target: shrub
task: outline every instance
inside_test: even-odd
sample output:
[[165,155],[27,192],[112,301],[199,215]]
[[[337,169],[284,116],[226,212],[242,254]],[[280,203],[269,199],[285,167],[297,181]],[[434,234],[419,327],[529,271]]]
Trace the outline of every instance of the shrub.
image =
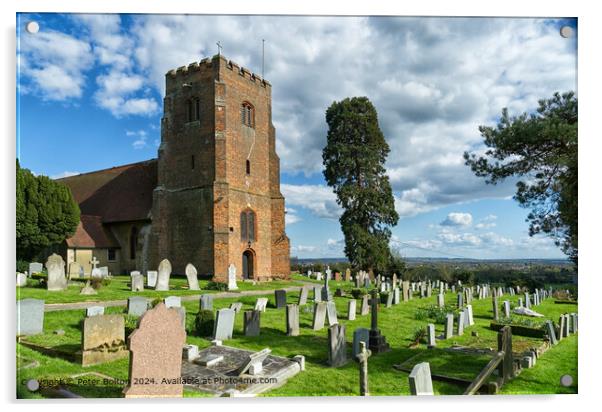
[[131,315],[126,314],[124,317],[126,336],[127,336],[137,328],[138,324],[139,317],[138,317]]
[[361,289],[359,288],[355,288],[351,290],[351,295],[352,295],[354,299],[359,299],[363,297],[364,293],[365,292]]
[[27,261],[23,260],[17,260],[16,267],[16,271],[19,272],[23,273],[29,270],[29,265]]
[[426,320],[428,317],[428,313],[426,309],[424,308],[417,308],[414,314],[414,319],[417,320]]
[[215,319],[213,311],[209,310],[200,310],[197,314],[195,318],[195,328],[196,332],[199,337],[207,337],[211,336],[213,332]]
[[421,342],[426,342],[426,338],[427,334],[426,328],[422,327],[424,328],[419,328],[414,331],[412,339],[412,343],[414,344],[418,344]]
[[206,287],[207,290],[226,291],[227,289],[227,284],[218,282],[210,281],[209,281]]

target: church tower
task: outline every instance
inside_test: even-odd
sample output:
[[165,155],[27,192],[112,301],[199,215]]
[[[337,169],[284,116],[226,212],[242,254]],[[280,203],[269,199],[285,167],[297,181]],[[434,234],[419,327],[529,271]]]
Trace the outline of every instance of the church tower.
[[147,262],[149,269],[156,268],[160,260],[167,258],[172,264],[174,273],[183,273],[186,263],[193,263],[201,275],[210,274],[217,281],[226,282],[229,264],[233,264],[237,270],[237,277],[261,280],[290,277],[290,249],[289,240],[285,232],[284,199],[280,191],[279,160],[275,150],[275,132],[271,118],[271,84],[220,55],[167,72],[158,162],[157,186],[153,193],[152,224],[148,240]]

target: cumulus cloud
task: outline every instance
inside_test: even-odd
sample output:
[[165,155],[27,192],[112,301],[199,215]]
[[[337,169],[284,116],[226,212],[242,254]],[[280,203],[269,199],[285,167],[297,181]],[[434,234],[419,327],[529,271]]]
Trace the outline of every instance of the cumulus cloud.
[[127,130],[125,131],[126,136],[134,139],[131,146],[135,149],[142,149],[148,146],[148,133],[144,130],[136,130],[135,131]]
[[440,223],[441,226],[468,226],[472,224],[473,216],[469,213],[453,212],[449,213],[445,220]]
[[336,197],[330,188],[324,185],[303,185],[281,184],[281,191],[285,198],[287,205],[291,205],[307,209],[312,212],[315,216],[323,218],[335,219],[339,217],[341,213],[341,209],[336,202]]
[[496,215],[489,215],[479,221],[475,226],[476,229],[489,229],[497,226],[497,223],[494,221],[498,219]]
[[300,216],[298,216],[297,212],[295,209],[291,208],[286,208],[285,211],[285,224],[287,225],[291,225],[298,222],[302,220]]

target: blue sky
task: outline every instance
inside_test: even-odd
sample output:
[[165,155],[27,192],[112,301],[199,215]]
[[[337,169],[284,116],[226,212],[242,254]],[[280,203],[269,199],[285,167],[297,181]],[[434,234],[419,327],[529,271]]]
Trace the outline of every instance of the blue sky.
[[[566,40],[559,35],[561,25],[577,25],[570,19],[302,17],[130,15],[18,14],[17,154],[23,166],[39,174],[60,177],[153,158],[157,155],[165,71],[215,54],[220,40],[225,56],[255,72],[261,73],[261,39],[266,39],[265,77],[273,84],[273,121],[277,131],[277,150],[281,158],[282,188],[287,207],[287,232],[291,240],[293,257],[341,257],[343,246],[335,198],[321,175],[321,151],[326,141],[325,109],[334,101],[350,96],[367,95],[378,109],[379,123],[391,148],[387,166],[401,220],[393,230],[392,246],[406,256],[493,258],[558,258],[564,256],[547,237],[528,237],[527,212],[513,201],[514,181],[491,187],[472,175],[461,159],[464,150],[483,151],[478,125],[493,125],[503,106],[515,113],[534,110],[538,100],[558,91],[576,90],[576,35]],[[41,30],[34,35],[23,30],[27,21],[38,21]]]

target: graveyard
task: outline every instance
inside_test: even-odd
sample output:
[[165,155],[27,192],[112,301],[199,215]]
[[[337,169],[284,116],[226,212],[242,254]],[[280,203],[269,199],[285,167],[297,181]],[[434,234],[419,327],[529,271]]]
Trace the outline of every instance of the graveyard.
[[[225,396],[400,396],[418,394],[463,395],[472,387],[475,394],[532,394],[577,393],[577,301],[551,289],[532,291],[516,290],[495,285],[449,285],[439,281],[410,282],[393,279],[370,279],[366,273],[330,274],[293,274],[291,280],[256,283],[238,281],[233,292],[208,290],[209,282],[200,280],[198,290],[189,290],[190,278],[168,276],[168,290],[159,291],[152,288],[132,291],[133,276],[115,276],[94,295],[78,295],[83,283],[70,281],[63,291],[47,291],[35,277],[17,289],[17,300],[21,301],[17,351],[17,397],[26,398],[84,397],[89,398],[119,398],[125,396],[173,396],[196,397]],[[191,379],[201,376],[275,377],[270,385],[222,385],[184,382],[182,390],[166,385],[164,395],[148,394],[145,387],[130,388],[136,368],[157,368],[160,363],[147,349],[155,344],[162,347],[160,353],[173,351],[175,373]],[[210,312],[216,316],[212,331],[201,333],[197,324],[198,312]],[[429,388],[417,389],[424,377],[416,378],[427,364]],[[146,361],[136,360],[135,345],[143,346]],[[24,319],[26,310],[38,311],[37,320]],[[169,346],[162,337],[172,334],[179,336]],[[563,375],[570,375],[573,381],[564,387],[560,382]],[[32,379],[41,384],[35,391],[26,386]],[[156,324],[143,332],[142,320]],[[171,321],[157,316],[154,311],[165,312]],[[257,355],[262,361],[244,363]],[[541,316],[536,317],[524,315],[530,310]]]

